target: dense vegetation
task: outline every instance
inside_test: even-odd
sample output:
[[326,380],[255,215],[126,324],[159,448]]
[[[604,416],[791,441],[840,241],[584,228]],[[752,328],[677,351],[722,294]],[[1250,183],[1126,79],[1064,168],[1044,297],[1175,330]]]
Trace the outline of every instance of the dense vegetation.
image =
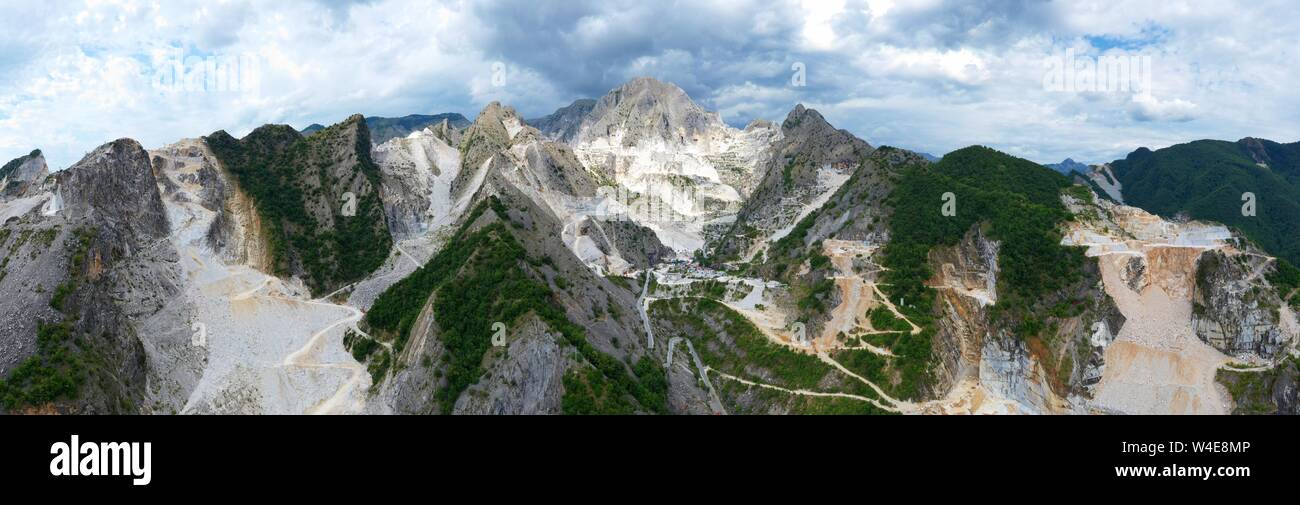
[[[549,287],[528,272],[527,251],[500,220],[470,231],[470,226],[490,207],[497,216],[505,215],[504,206],[494,196],[474,209],[453,239],[421,269],[391,287],[377,298],[364,320],[373,333],[393,339],[394,354],[400,354],[410,336],[411,328],[428,298],[433,295],[433,312],[441,331],[440,338],[444,346],[445,382],[437,396],[442,410],[449,413],[460,394],[482,376],[482,360],[491,346],[492,324],[499,321],[511,325],[522,316],[532,313],[564,337],[605,381],[613,385],[621,399],[609,404],[616,405],[630,396],[646,411],[662,413],[667,411],[666,382],[654,367],[637,366],[631,370],[623,363],[591,346],[584,329],[568,320]],[[602,383],[584,373],[566,378],[566,385],[576,380],[591,388],[600,388]],[[593,400],[592,405],[605,405]]]
[[[1280,144],[1264,140],[1247,139],[1237,142],[1203,140],[1177,145],[1154,151],[1142,148],[1110,164],[1123,188],[1123,195],[1127,203],[1164,216],[1184,213],[1192,218],[1219,222],[1237,228],[1265,250],[1293,264],[1300,263],[1300,144]],[[1256,194],[1256,216],[1243,216],[1243,192]],[[1256,160],[1256,155],[1265,160],[1262,167]]]
[[[609,380],[600,370],[590,367],[580,366],[570,368],[563,377],[564,389],[562,401],[562,412],[571,415],[615,415],[636,413],[635,406],[629,401],[624,389],[618,382]],[[633,367],[634,374],[646,392],[642,395],[649,399],[653,412],[665,414],[667,407],[666,399],[668,384],[664,369],[649,356],[643,356]]]
[[[900,310],[924,329],[919,334],[899,336],[891,347],[898,356],[896,363],[904,378],[900,394],[915,393],[925,381],[930,362],[934,292],[924,284],[933,274],[927,255],[937,246],[954,246],[977,225],[990,239],[999,241],[997,299],[991,317],[1001,326],[1011,328],[1022,338],[1037,336],[1043,329],[1042,321],[1066,288],[1082,280],[1084,257],[1082,249],[1061,246],[1060,223],[1072,217],[1060,201],[1060,193],[1072,187],[1069,179],[1042,166],[983,147],[973,146],[950,153],[933,166],[913,166],[904,170],[887,202],[894,210],[889,225],[893,238],[883,249],[883,288]],[[955,216],[942,215],[943,194],[950,192],[955,196]],[[874,314],[881,324],[891,324]]]
[[1288,301],[1290,306],[1297,310],[1300,310],[1300,278],[1300,269],[1285,260],[1278,260],[1275,269],[1267,276],[1267,280],[1277,289],[1279,295],[1284,301]]
[[[932,168],[914,167],[906,170],[888,202],[894,209],[890,225],[893,235],[891,241],[884,249],[885,279],[891,299],[896,303],[904,302],[906,309],[921,315],[930,314],[933,294],[923,283],[933,275],[926,257],[933,246],[954,246],[978,223],[989,237],[1001,243],[999,251],[998,306],[1011,310],[1028,307],[1078,280],[1084,260],[1083,251],[1079,248],[1061,246],[1060,224],[1071,217],[1060,201],[1059,194],[1071,186],[1068,178],[1036,164],[983,147],[975,146],[950,153]],[[956,210],[954,217],[941,215],[942,195],[947,192],[955,194]]]
[[880,305],[867,312],[867,316],[873,329],[879,331],[910,331],[911,327],[906,321],[895,316],[885,305]]
[[[380,184],[380,171],[370,158],[368,129],[358,120],[350,120],[305,138],[288,126],[269,125],[259,128],[239,141],[222,131],[205,138],[216,156],[235,177],[241,189],[251,196],[262,219],[276,275],[304,274],[304,280],[313,292],[324,293],[363,278],[383,263],[392,244],[377,191]],[[344,194],[359,178],[365,179],[371,189],[356,195],[355,215],[344,215]],[[334,168],[340,163],[354,163],[342,169],[343,179],[336,177]],[[355,131],[353,142],[348,143],[353,126]]]

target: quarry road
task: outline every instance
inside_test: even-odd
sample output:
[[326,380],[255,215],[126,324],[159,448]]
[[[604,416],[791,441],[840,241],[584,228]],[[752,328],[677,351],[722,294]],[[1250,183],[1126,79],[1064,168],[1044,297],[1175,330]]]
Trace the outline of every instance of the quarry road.
[[654,347],[654,337],[648,315],[648,311],[649,305],[652,300],[648,297],[648,288],[653,272],[647,270],[646,274],[646,278],[639,301],[639,308],[640,314],[647,337],[647,348],[652,350]]
[[790,389],[774,385],[756,382],[732,375],[710,368],[708,370],[725,379],[741,383],[747,385],[770,389],[796,395],[806,396],[827,397],[844,398],[868,402],[880,409],[897,413],[901,411],[896,408],[882,404],[874,399],[859,395],[836,392],[821,392],[798,389]]
[[895,407],[893,411],[906,413],[915,412],[918,410],[915,404],[908,402],[896,399],[889,395],[882,389],[872,382],[845,367],[823,352],[817,354],[819,359],[835,368],[841,372],[865,384],[869,387],[880,397]]
[[[350,406],[346,402],[364,385],[367,371],[365,366],[355,361],[337,362],[323,362],[320,358],[321,348],[330,332],[342,326],[354,327],[363,315],[361,311],[353,307],[317,301],[304,301],[303,304],[344,309],[350,314],[313,333],[304,346],[290,354],[283,361],[282,366],[310,369],[339,369],[348,371],[352,374],[333,395],[308,409],[304,414],[329,414],[358,413],[363,406],[355,402]],[[359,330],[354,328],[356,332],[370,338]]]
[[394,245],[395,248],[399,253],[410,261],[416,269],[422,268],[423,264],[418,261],[415,256],[411,254],[402,248],[399,244],[395,242]]
[[[708,368],[702,362],[695,350],[691,341],[686,340],[687,347],[692,357],[701,379],[704,383],[709,391],[710,397],[710,406],[714,414],[727,414],[718,395],[712,383],[708,377]],[[670,369],[672,364],[673,350],[678,342],[684,339],[681,337],[672,337],[667,344],[667,350],[666,369]]]

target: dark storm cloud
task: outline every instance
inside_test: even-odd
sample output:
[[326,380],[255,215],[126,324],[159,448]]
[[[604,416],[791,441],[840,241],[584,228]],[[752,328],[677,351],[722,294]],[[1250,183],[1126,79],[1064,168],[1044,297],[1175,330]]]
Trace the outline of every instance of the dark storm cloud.
[[797,56],[790,53],[802,26],[801,13],[793,4],[770,2],[738,2],[724,6],[691,2],[669,3],[634,1],[582,1],[538,4],[535,0],[504,0],[476,3],[471,9],[486,24],[478,42],[486,55],[498,57],[542,74],[560,89],[578,96],[599,96],[636,75],[652,75],[675,82],[693,96],[704,96],[722,86],[751,79],[782,79]]
[[[922,7],[910,7],[904,1],[890,12],[890,30],[882,34],[881,41],[900,46],[948,48],[1001,46],[1025,36],[1045,33],[1050,34],[1060,28],[1058,10],[1053,3],[1046,0],[947,0],[927,4]],[[853,25],[854,19],[847,18],[838,27],[847,34],[860,29],[862,25]]]

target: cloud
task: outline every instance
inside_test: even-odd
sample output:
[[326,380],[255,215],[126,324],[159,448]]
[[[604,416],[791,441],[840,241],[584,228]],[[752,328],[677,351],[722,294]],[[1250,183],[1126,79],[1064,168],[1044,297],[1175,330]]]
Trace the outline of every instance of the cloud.
[[[1288,9],[1287,1],[1215,2],[1192,8],[1154,0],[1107,3],[959,0],[722,0],[703,2],[480,0],[377,0],[185,1],[94,0],[43,4],[8,2],[0,6],[0,162],[42,147],[55,167],[67,166],[102,142],[129,135],[152,147],[224,129],[239,136],[264,123],[331,123],[357,112],[373,116],[456,111],[472,117],[490,100],[512,105],[528,118],[543,115],[578,98],[596,98],[634,76],[649,75],[675,83],[736,127],[759,117],[779,122],[797,102],[818,108],[833,124],[872,141],[937,153],[979,142],[1039,161],[1108,161],[1140,146],[1159,147],[1198,138],[1266,137],[1281,141],[1300,140],[1300,99],[1289,87],[1300,79],[1300,67],[1287,65],[1300,45],[1300,21],[1275,15]],[[1146,55],[1152,63],[1150,93],[1089,89],[1053,90],[1044,85],[1044,65],[1068,51],[1084,62],[1108,56]],[[178,51],[186,68],[247,58],[256,62],[256,85],[252,90],[160,89],[154,82]],[[805,80],[791,81],[797,64]]]
[[1197,110],[1196,104],[1180,99],[1161,100],[1147,95],[1134,95],[1127,112],[1137,121],[1158,121],[1183,122],[1195,119]]

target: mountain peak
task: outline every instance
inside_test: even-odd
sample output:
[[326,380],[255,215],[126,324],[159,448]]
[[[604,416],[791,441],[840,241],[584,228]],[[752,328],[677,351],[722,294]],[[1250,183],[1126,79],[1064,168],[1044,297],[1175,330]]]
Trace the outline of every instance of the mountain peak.
[[1085,173],[1089,170],[1087,165],[1076,161],[1069,157],[1068,157],[1059,163],[1051,164],[1045,164],[1046,167],[1067,175],[1074,171]]
[[512,107],[504,105],[497,101],[492,101],[485,106],[472,124],[478,125],[487,122],[501,123],[510,118],[518,119],[518,114]]
[[819,112],[814,109],[807,108],[802,104],[797,104],[790,112],[782,124],[782,129],[788,133],[799,128],[812,128],[816,129],[827,128],[831,128],[831,126]]
[[678,86],[649,77],[637,77],[612,90],[597,101],[585,119],[579,132],[575,137],[579,143],[607,137],[619,138],[624,146],[632,146],[646,140],[659,140],[673,144],[680,144],[704,135],[708,131],[725,127],[718,115],[705,110],[697,104]]

